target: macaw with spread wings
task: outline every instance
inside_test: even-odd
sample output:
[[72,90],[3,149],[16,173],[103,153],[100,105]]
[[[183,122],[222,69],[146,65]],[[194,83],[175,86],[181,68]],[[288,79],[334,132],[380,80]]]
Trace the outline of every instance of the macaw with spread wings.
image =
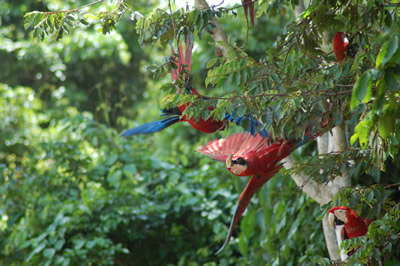
[[216,254],[222,251],[229,242],[234,228],[250,201],[255,192],[259,189],[282,168],[281,160],[290,155],[291,152],[302,145],[320,135],[308,136],[301,140],[278,140],[272,141],[271,137],[266,138],[259,134],[255,136],[246,132],[236,133],[224,139],[220,139],[211,141],[206,145],[201,147],[198,151],[211,157],[216,160],[225,162],[227,169],[236,176],[251,176],[246,187],[240,195],[236,209],[231,221],[228,235],[222,247],[218,250]]

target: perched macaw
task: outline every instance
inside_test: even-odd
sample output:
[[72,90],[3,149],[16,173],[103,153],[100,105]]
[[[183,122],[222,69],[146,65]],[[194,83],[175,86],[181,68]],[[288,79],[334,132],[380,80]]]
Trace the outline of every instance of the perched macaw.
[[245,16],[248,17],[250,13],[250,17],[252,25],[254,26],[255,22],[254,15],[254,1],[257,1],[255,0],[242,0],[242,2],[244,10]]
[[[160,120],[147,123],[135,128],[124,131],[121,135],[123,137],[139,134],[146,134],[158,132],[178,122],[187,122],[194,128],[204,133],[213,133],[217,131],[221,131],[228,127],[229,122],[233,122],[240,126],[244,120],[248,120],[250,126],[249,129],[255,136],[257,128],[261,128],[262,124],[254,118],[249,116],[244,116],[240,117],[233,114],[226,113],[226,114],[223,120],[215,120],[211,117],[206,120],[202,118],[197,119],[193,118],[189,118],[185,115],[181,116],[187,108],[192,108],[192,104],[182,104],[182,105],[169,109],[162,110],[163,116],[167,116],[167,118]],[[191,67],[191,59],[193,44],[189,36],[186,40],[186,47],[184,55],[182,45],[178,48],[179,52],[179,58],[175,58],[177,65],[176,69],[172,69],[171,75],[174,82],[175,82],[184,74],[189,75]],[[185,92],[188,93],[200,96],[203,100],[207,100],[207,97],[200,95],[196,89],[190,87],[185,89]],[[268,135],[265,129],[261,129],[259,133],[266,137]],[[177,92],[181,94],[181,89],[177,87]],[[212,110],[214,109],[211,105],[208,110]],[[175,54],[173,47],[171,52]]]
[[343,32],[337,32],[335,36],[334,35],[333,46],[333,50],[338,61],[340,62],[344,60],[346,56],[346,50],[347,52],[349,42],[347,38]]
[[234,228],[250,201],[254,193],[260,188],[282,168],[280,161],[289,155],[294,150],[300,146],[313,139],[318,136],[308,136],[301,140],[280,140],[272,141],[270,137],[266,138],[258,134],[255,136],[246,132],[236,133],[224,139],[220,139],[211,141],[206,145],[201,147],[198,151],[207,155],[218,161],[225,161],[227,169],[236,176],[251,176],[247,185],[240,195],[236,209],[231,221],[228,235],[222,247],[217,252],[217,254],[222,251],[229,242]]
[[[340,206],[329,209],[328,220],[330,224],[335,230],[339,248],[341,244],[344,240],[366,235],[368,231],[368,226],[373,221],[368,218],[363,219],[358,216],[355,211],[345,206]],[[344,250],[341,250],[340,254],[342,262],[347,259],[349,255],[353,255],[354,251],[352,251],[347,255]]]

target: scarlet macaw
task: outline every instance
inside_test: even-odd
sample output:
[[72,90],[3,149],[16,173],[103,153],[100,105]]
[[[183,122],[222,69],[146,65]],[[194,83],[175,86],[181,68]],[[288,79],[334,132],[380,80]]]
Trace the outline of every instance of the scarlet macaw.
[[[330,224],[335,230],[339,248],[341,244],[344,240],[366,235],[368,231],[368,226],[373,221],[368,218],[363,219],[358,216],[355,211],[345,206],[340,206],[329,209],[328,220]],[[340,254],[342,262],[347,259],[349,255],[353,255],[354,251],[352,251],[347,255],[342,249]]]
[[335,36],[334,35],[333,46],[333,50],[338,61],[340,62],[344,60],[346,56],[346,50],[347,52],[349,42],[347,38],[343,32],[337,32]]
[[227,169],[236,176],[251,176],[247,185],[240,195],[236,209],[231,221],[228,235],[222,247],[218,250],[216,254],[222,251],[229,242],[234,228],[250,201],[254,193],[260,188],[282,168],[282,164],[278,162],[285,158],[294,150],[317,136],[308,136],[301,140],[279,140],[272,142],[270,137],[266,138],[258,134],[254,136],[246,132],[236,133],[224,139],[220,139],[211,141],[206,145],[201,147],[198,151],[207,155],[218,161],[225,161]]
[[[146,134],[158,132],[178,122],[187,122],[194,128],[204,133],[213,133],[217,131],[221,131],[228,127],[229,121],[238,124],[236,125],[241,125],[243,120],[248,120],[250,125],[249,132],[250,130],[254,136],[256,133],[256,128],[262,126],[262,124],[254,118],[247,116],[240,117],[226,113],[226,114],[223,120],[215,120],[211,117],[206,120],[200,117],[197,121],[195,118],[187,118],[187,116],[181,114],[188,108],[192,108],[192,105],[188,104],[183,104],[174,108],[162,110],[164,116],[168,116],[167,118],[160,120],[147,123],[135,128],[127,130],[120,135],[123,137],[138,134]],[[171,75],[174,82],[176,83],[181,76],[189,75],[191,67],[191,59],[193,44],[190,37],[187,36],[185,53],[184,55],[182,45],[178,48],[179,52],[179,58],[175,57],[176,69],[172,69]],[[185,90],[188,93],[200,96],[203,100],[207,100],[207,97],[200,95],[196,89],[190,87]],[[268,136],[267,132],[263,129],[259,131],[264,137]],[[178,88],[177,90],[179,94],[182,90]],[[173,47],[171,52],[175,54]],[[209,107],[209,110],[213,110],[213,107]]]

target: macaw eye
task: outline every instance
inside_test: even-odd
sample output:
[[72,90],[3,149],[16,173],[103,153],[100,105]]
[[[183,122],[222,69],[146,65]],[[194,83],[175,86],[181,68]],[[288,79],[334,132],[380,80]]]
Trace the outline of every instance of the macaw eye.
[[244,165],[246,165],[246,161],[241,157],[240,157],[238,159],[231,161],[235,164]]

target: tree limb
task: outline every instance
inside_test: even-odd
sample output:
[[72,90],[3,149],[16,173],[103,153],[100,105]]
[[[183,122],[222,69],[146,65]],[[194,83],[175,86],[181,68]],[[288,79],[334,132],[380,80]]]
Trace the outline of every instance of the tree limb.
[[339,255],[337,242],[336,235],[335,231],[333,230],[328,221],[328,215],[325,215],[322,220],[322,225],[326,244],[330,259],[333,261],[337,261],[341,259]]

